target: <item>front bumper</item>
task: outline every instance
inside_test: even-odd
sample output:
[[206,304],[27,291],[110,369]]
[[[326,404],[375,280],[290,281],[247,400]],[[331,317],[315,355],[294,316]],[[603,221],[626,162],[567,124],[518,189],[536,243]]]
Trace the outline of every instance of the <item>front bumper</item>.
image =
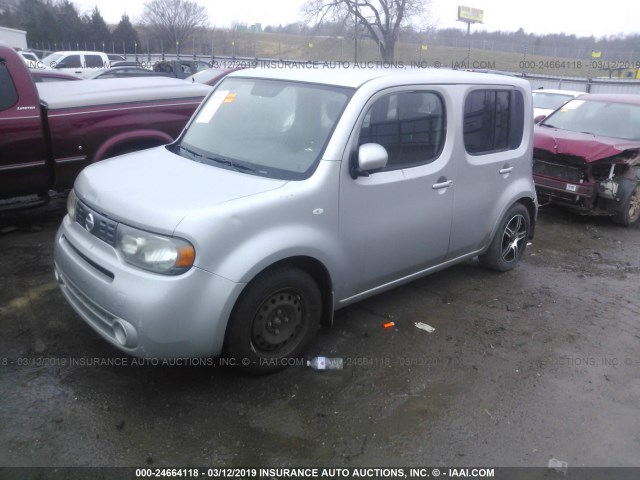
[[114,248],[90,234],[66,215],[56,235],[54,251],[55,271],[62,293],[77,313],[100,335],[115,346],[131,355],[146,358],[190,358],[217,355],[221,352],[228,319],[234,304],[244,286],[195,267],[182,275],[168,276],[142,271],[123,262]]
[[556,202],[578,209],[590,210],[597,195],[598,191],[598,184],[591,182],[576,183],[562,179],[534,174],[533,175],[536,191],[539,197],[547,197]]

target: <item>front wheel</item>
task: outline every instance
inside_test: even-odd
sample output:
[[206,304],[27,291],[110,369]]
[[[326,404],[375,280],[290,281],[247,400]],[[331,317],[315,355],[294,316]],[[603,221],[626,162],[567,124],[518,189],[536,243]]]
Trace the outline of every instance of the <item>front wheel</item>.
[[520,203],[515,203],[508,211],[504,217],[487,251],[479,257],[481,264],[486,267],[497,271],[504,272],[514,268],[522,256],[526,247],[527,241],[530,235],[530,217],[528,209]]
[[626,226],[630,225],[637,221],[640,217],[640,182],[637,182],[630,194],[624,202],[619,212],[614,215],[613,220],[616,223]]
[[322,310],[321,293],[316,283],[310,275],[296,267],[284,266],[262,273],[249,284],[239,299],[230,318],[225,346],[226,352],[242,370],[252,373],[264,374],[280,370],[298,358],[304,351],[319,327]]

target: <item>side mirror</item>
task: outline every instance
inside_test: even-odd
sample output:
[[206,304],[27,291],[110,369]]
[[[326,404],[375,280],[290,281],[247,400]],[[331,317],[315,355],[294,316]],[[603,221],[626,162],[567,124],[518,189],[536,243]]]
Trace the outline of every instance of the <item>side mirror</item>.
[[546,117],[546,115],[542,114],[535,117],[534,118],[534,123],[537,124],[544,120]]
[[360,176],[368,176],[372,172],[386,167],[388,160],[388,153],[383,146],[375,143],[368,143],[360,146],[358,150],[358,155],[356,161],[356,165],[352,165],[351,172],[352,179],[354,179]]

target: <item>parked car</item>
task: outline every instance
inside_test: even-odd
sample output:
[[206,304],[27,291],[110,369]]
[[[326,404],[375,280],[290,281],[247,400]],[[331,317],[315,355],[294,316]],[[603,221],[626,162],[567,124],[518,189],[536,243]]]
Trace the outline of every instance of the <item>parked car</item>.
[[116,54],[107,54],[107,57],[113,67],[115,62],[127,62],[126,58],[122,55]]
[[77,179],[55,242],[55,273],[63,294],[79,315],[108,341],[126,353],[149,358],[196,357],[225,354],[230,362],[250,371],[263,372],[279,369],[303,353],[321,322],[330,324],[335,310],[477,255],[482,264],[499,271],[513,270],[524,252],[536,218],[537,206],[531,171],[532,143],[531,93],[528,81],[506,76],[450,71],[345,70],[308,71],[247,69],[227,75],[198,110],[175,143],[88,166]]
[[209,64],[203,61],[187,60],[175,60],[171,61],[160,61],[155,63],[153,69],[156,72],[160,72],[170,74],[176,78],[184,79],[196,73],[209,68]]
[[31,75],[32,80],[36,83],[55,82],[59,81],[80,80],[77,76],[53,70],[36,68],[30,68],[29,71]]
[[242,67],[225,69],[217,68],[209,68],[205,70],[202,70],[186,78],[186,80],[193,82],[202,83],[211,86],[213,86],[225,76],[234,71],[241,69]]
[[640,218],[640,96],[629,94],[590,94],[570,101],[542,121],[535,129],[534,161],[533,168],[537,192],[541,200],[552,202],[572,209],[582,214],[611,216],[616,223],[629,226]]
[[94,71],[83,77],[86,79],[97,79],[118,78],[141,77],[165,77],[170,76],[164,73],[152,71],[141,67],[131,66],[119,66],[106,69],[102,69]]
[[20,57],[24,60],[28,68],[37,68],[38,64],[40,60],[35,53],[27,51],[21,50],[17,52]]
[[111,60],[107,54],[101,52],[89,51],[59,51],[50,54],[41,60],[42,64],[47,68],[57,69],[63,72],[75,75],[81,77],[85,70],[90,69],[104,68],[110,66]]
[[534,119],[542,115],[546,116],[569,101],[575,98],[587,94],[584,92],[564,90],[544,89],[537,89],[532,92],[533,100],[533,111]]

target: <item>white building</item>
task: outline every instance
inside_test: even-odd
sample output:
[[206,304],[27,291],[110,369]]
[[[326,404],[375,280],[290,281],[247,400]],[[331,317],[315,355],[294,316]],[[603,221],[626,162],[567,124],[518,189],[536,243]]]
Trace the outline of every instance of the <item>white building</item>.
[[14,48],[19,49],[27,49],[26,31],[19,30],[0,26],[0,41],[5,43]]

